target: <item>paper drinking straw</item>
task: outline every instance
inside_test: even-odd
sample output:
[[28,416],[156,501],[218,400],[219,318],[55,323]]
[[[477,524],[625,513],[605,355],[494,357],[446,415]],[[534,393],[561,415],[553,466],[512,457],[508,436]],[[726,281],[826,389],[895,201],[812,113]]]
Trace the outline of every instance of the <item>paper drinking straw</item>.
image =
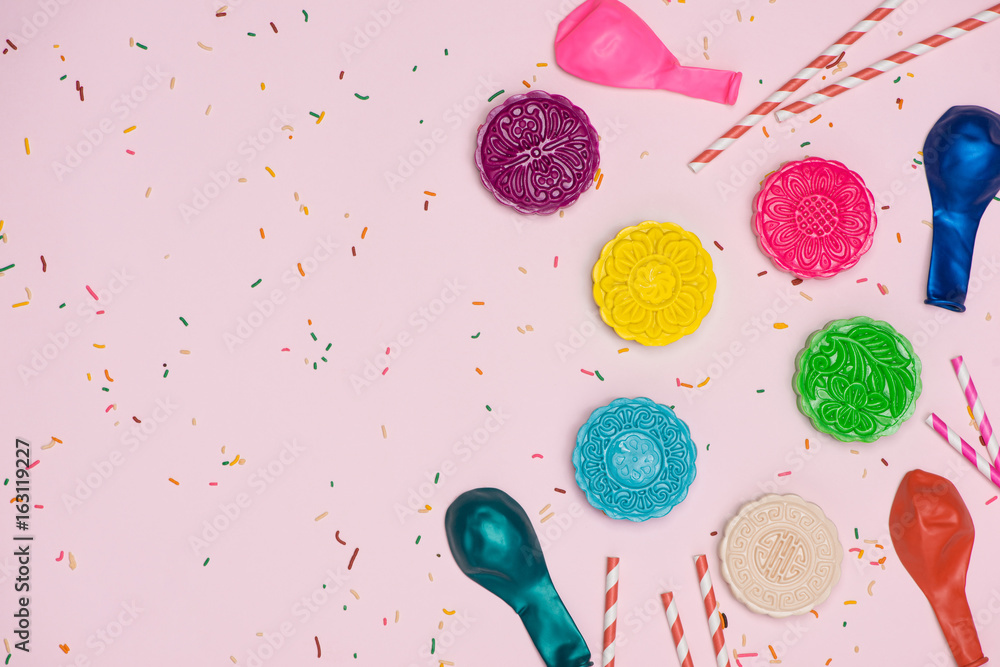
[[993,482],[996,486],[1000,487],[1000,472],[994,467],[980,454],[954,431],[943,422],[936,414],[932,413],[926,421],[940,436],[946,440],[984,475]]
[[993,466],[1000,466],[1000,444],[987,416],[974,384],[961,354],[951,360],[954,369],[964,393],[969,407],[972,412],[983,439],[987,443],[988,459]]
[[615,667],[615,647],[617,612],[618,587],[619,575],[619,558],[610,556],[607,560],[607,566],[605,588],[606,592],[605,599],[604,631],[603,642],[603,658],[602,663],[604,667]]
[[786,99],[819,71],[834,61],[846,49],[901,4],[905,0],[886,0],[804,68],[756,107],[751,113],[740,121],[688,164],[691,170],[697,173],[782,103]]
[[959,37],[1000,17],[1000,3],[903,50],[840,81],[787,106],[774,114],[779,122],[788,119],[793,115],[806,111],[890,70]]
[[699,554],[696,558],[696,567],[699,579],[700,588],[703,599],[708,620],[709,628],[716,654],[717,667],[729,667],[728,653],[725,643],[719,606],[715,596],[706,556]]
[[681,667],[693,667],[693,661],[691,657],[675,601],[672,592],[661,593],[662,601]]

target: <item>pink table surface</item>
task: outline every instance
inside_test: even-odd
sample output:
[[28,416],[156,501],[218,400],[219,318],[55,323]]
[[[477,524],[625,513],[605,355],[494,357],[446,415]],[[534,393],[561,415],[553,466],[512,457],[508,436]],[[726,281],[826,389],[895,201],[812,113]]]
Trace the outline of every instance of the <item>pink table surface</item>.
[[[442,519],[450,500],[467,489],[490,485],[508,490],[535,521],[546,504],[556,516],[538,527],[553,580],[596,656],[600,657],[604,557],[621,556],[618,666],[676,664],[658,593],[674,590],[696,664],[712,664],[692,555],[709,553],[731,646],[748,666],[770,664],[769,644],[786,665],[953,665],[930,608],[895,556],[886,530],[889,505],[903,473],[917,467],[948,476],[959,486],[979,529],[967,592],[987,656],[1000,653],[1000,539],[996,490],[921,422],[932,409],[974,441],[949,358],[964,354],[988,409],[1000,410],[997,346],[1000,226],[991,207],[979,233],[968,312],[960,315],[922,305],[931,237],[929,198],[918,154],[931,124],[954,103],[1000,108],[998,26],[991,26],[877,80],[818,109],[822,119],[756,129],[697,177],[684,163],[874,6],[874,2],[632,1],[631,6],[690,64],[743,70],[741,100],[731,108],[660,92],[603,88],[566,75],[555,65],[551,39],[571,1],[306,3],[230,1],[225,17],[214,16],[221,3],[11,1],[1,9],[3,31],[19,47],[1,57],[0,218],[4,220],[0,288],[3,478],[13,476],[15,436],[31,441],[33,498],[30,655],[15,650],[9,665],[232,665],[436,665],[444,659],[460,667],[541,664],[516,615],[458,571],[448,549]],[[922,359],[924,388],[914,419],[875,445],[837,443],[816,433],[796,409],[790,383],[795,355],[808,334],[836,317],[884,318],[910,338]],[[472,156],[477,126],[492,105],[525,88],[522,80],[580,104],[600,131],[603,183],[560,217],[523,218],[498,205],[481,186]],[[845,549],[866,548],[864,559],[845,552],[843,578],[817,613],[782,621],[755,615],[736,602],[719,574],[716,535],[742,503],[769,491],[802,494],[834,519]],[[660,350],[624,343],[595,315],[589,272],[601,248],[620,228],[648,219],[674,221],[697,233],[711,252],[719,278],[714,309],[696,334]],[[840,160],[864,176],[881,207],[876,242],[857,267],[834,280],[793,285],[758,251],[750,224],[751,199],[766,172],[806,154]],[[638,525],[610,520],[589,506],[575,483],[569,452],[589,411],[620,396],[647,396],[677,409],[699,446],[698,474],[687,500],[666,518]],[[982,9],[983,2],[912,2],[848,53],[849,73]],[[0,557],[2,631],[12,641],[14,559],[6,544]],[[2,534],[15,533],[11,508]],[[238,453],[246,464],[224,467]]]

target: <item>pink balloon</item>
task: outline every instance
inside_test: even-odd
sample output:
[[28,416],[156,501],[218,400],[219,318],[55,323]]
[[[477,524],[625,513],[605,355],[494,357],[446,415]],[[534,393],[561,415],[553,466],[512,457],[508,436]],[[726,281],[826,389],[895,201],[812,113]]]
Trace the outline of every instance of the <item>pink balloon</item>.
[[559,25],[556,37],[555,50],[557,63],[570,74],[600,84],[625,88],[662,89],[680,93],[688,96],[731,105],[737,101],[742,73],[720,70],[681,66],[678,60],[657,37],[650,27],[629,8],[617,0],[586,0],[566,17]]

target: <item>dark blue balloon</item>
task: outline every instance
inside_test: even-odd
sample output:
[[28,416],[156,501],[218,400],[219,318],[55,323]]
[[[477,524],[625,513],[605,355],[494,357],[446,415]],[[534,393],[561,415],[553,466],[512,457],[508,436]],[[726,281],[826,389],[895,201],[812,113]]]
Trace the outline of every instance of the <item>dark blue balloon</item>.
[[445,518],[445,526],[450,549],[461,570],[471,579],[502,599],[518,614],[547,667],[586,667],[592,664],[590,651],[552,584],[536,534],[523,508],[505,492],[492,488],[480,488],[463,493],[448,508]]
[[924,163],[933,205],[933,242],[925,303],[964,313],[976,234],[982,216],[987,206],[1000,190],[1000,115],[979,106],[956,106],[948,110],[937,122],[929,133],[924,146]]

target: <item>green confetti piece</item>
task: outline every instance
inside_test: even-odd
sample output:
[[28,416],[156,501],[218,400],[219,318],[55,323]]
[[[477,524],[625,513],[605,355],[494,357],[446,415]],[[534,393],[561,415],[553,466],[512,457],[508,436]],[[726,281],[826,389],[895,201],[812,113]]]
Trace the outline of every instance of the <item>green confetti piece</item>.
[[62,75],[64,76],[60,77],[60,81],[65,80],[67,77],[67,75]]
[[915,157],[912,161],[918,165],[923,165],[923,163],[917,159]]
[[425,121],[421,120],[420,119],[419,124],[423,124],[424,122]]
[[412,70],[413,72],[417,71],[417,66],[414,66]]
[[996,201],[1000,201],[1000,197],[996,197],[996,195],[993,199]]
[[186,321],[184,317],[179,317],[180,321],[185,325],[183,326],[188,326],[188,322]]
[[330,343],[326,346],[325,351],[329,351],[332,346],[332,343]]
[[761,78],[759,81],[759,84],[763,85],[761,84],[763,84],[763,80]]
[[222,464],[222,466],[228,466],[229,464],[229,462],[227,461],[223,461]]
[[9,478],[6,478],[4,482],[4,486],[8,485],[9,481]]
[[811,142],[807,141],[800,144],[801,149],[811,144]]
[[419,534],[416,539],[415,544],[419,544],[421,537]]
[[110,392],[110,389],[106,387],[102,387],[102,390],[105,392]]
[[65,307],[66,305],[67,304],[63,303],[61,304],[60,304],[59,308],[61,309]]
[[250,286],[253,288],[254,288],[262,282],[262,279],[259,279]]
[[710,443],[706,445],[706,451],[708,451],[710,447]]
[[355,97],[356,97],[360,100],[367,100],[371,97],[369,96],[363,96],[358,93],[355,93]]
[[302,10],[302,14],[303,13],[305,18],[304,19],[305,22],[308,22],[308,12],[307,14],[306,10]]
[[604,381],[604,379],[601,375],[600,372],[595,369],[594,374],[595,372],[596,378],[597,376],[600,381]]
[[247,35],[253,37],[257,36],[256,35],[256,33],[250,32],[248,32]]
[[435,645],[435,638],[432,638],[431,643],[431,654],[434,654],[436,646]]
[[314,362],[313,365],[313,369],[316,370],[318,369],[318,365],[317,362]]
[[209,563],[210,559],[211,558],[206,558],[203,564],[203,567],[208,565],[207,564]]
[[486,407],[487,411],[492,411],[492,409],[488,404],[484,407]]
[[854,529],[855,535],[855,539],[859,539],[859,533],[857,528]]
[[488,98],[487,102],[492,102],[495,98],[504,93],[506,91],[503,89],[501,89]]
[[144,50],[147,50],[148,48],[148,47],[140,43],[136,42],[136,46]]
[[169,372],[169,369],[167,369],[164,371],[163,378],[166,378]]
[[763,389],[758,389],[757,388],[756,393],[764,393],[765,390]]
[[0,268],[0,273],[4,272],[15,267],[15,264],[11,264],[3,268]]
[[344,609],[346,612],[347,608],[347,605],[344,605],[343,607],[343,611]]
[[317,339],[316,335],[312,332],[310,332],[310,334],[313,340],[316,341],[317,341]]
[[893,83],[897,83],[901,80],[901,76],[898,76],[893,82]]
[[313,112],[310,111],[309,114],[314,117],[319,118],[319,114],[317,114]]
[[324,356],[325,357],[321,357],[321,360],[325,362],[328,362],[327,358]]
[[444,50],[444,55],[447,56],[449,55],[448,49],[446,47]]
[[331,488],[335,487],[334,486],[334,482],[332,480],[330,483]]
[[[434,483],[437,484],[440,477],[440,472],[437,472],[435,478]],[[6,486],[6,481],[5,484]]]
[[477,332],[477,334],[471,336],[472,339],[476,339],[480,336],[481,332]]

